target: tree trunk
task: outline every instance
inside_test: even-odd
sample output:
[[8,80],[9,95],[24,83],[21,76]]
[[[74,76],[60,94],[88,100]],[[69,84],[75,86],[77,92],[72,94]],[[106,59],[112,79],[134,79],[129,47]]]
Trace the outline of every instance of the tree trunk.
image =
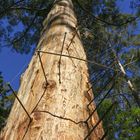
[[124,78],[125,78],[129,88],[131,90],[132,94],[132,95],[134,98],[138,106],[140,107],[140,102],[139,93],[135,88],[133,84],[129,78],[128,77],[126,73],[125,68],[124,68],[116,54],[115,50],[112,49],[113,52],[117,63],[118,63],[120,70],[124,76]]
[[[19,102],[16,100],[14,104],[7,122],[6,126],[2,132],[0,138],[0,140],[67,140],[83,140],[87,136],[89,132],[92,128],[99,120],[96,111],[93,115],[86,123],[85,121],[88,117],[91,112],[95,109],[95,105],[91,104],[87,110],[87,105],[92,98],[93,98],[92,91],[86,92],[90,86],[88,82],[88,71],[87,64],[79,60],[68,57],[53,54],[43,53],[43,51],[47,52],[51,52],[59,54],[63,54],[85,59],[86,57],[82,44],[80,40],[80,36],[78,32],[76,32],[77,21],[73,10],[73,6],[71,0],[56,0],[48,16],[44,22],[44,29],[42,32],[40,41],[38,45],[37,49],[40,49],[41,53],[35,53],[27,69],[23,75],[21,79],[21,85],[18,93],[18,97],[26,109],[29,114],[29,117]],[[104,132],[102,128],[101,122],[87,139],[94,140],[99,140],[103,136]]]

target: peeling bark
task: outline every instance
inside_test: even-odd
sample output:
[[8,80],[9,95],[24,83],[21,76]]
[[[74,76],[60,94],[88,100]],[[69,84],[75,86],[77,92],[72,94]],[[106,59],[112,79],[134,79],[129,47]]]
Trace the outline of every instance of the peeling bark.
[[[90,120],[86,123],[84,122],[88,117],[91,112],[95,109],[95,105],[93,104],[90,105],[89,109],[87,109],[87,105],[92,98],[93,100],[93,94],[91,90],[87,94],[88,87],[91,85],[88,85],[88,71],[87,64],[78,60],[70,58],[57,56],[44,53],[40,53],[41,59],[45,73],[47,84],[46,82],[38,55],[35,53],[27,69],[23,75],[20,88],[18,94],[19,98],[29,113],[32,120],[29,119],[29,118],[17,100],[15,102],[12,109],[5,128],[3,130],[0,136],[0,140],[22,140],[24,137],[24,140],[83,140],[88,134],[92,127],[96,124],[99,119],[96,111]],[[71,0],[56,0],[51,11],[48,16],[44,22],[44,29],[42,32],[41,38],[37,48],[42,51],[46,51],[74,56],[79,58],[86,59],[86,55],[81,42],[79,33],[76,34],[70,46],[69,45],[73,37],[76,30],[77,22],[73,9],[73,6]],[[90,135],[89,140],[99,140],[103,135],[104,133],[101,122],[96,128],[92,134]],[[65,41],[63,40],[65,35]],[[61,79],[61,82],[58,80]]]

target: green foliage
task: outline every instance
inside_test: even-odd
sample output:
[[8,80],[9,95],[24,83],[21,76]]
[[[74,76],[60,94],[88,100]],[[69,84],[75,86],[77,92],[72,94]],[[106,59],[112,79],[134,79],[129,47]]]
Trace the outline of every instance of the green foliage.
[[[109,133],[108,138],[110,140],[117,140],[119,137],[122,140],[139,140],[140,136],[139,134],[140,130],[139,126],[140,122],[140,108],[136,107],[129,108],[125,109],[126,108],[122,107],[118,104],[114,109],[110,111],[110,112],[103,121],[104,127],[105,125],[105,130],[108,129],[109,129]],[[106,99],[100,107],[98,111],[99,111],[99,115],[102,116],[106,109],[112,104],[112,100],[110,99]]]
[[45,0],[22,1],[24,0],[15,1],[5,0],[7,1],[1,3],[0,8],[0,33],[1,37],[0,38],[0,46],[6,46],[10,47],[17,52],[22,53],[27,53],[31,50],[31,46],[36,45],[39,39],[40,32],[42,28],[42,23],[44,19],[44,17],[46,17],[52,1],[48,0],[47,1]]
[[[99,63],[101,63],[106,65],[112,61],[114,56],[108,48],[110,45],[112,49],[114,49],[120,61],[124,66],[127,75],[132,81],[139,95],[139,74],[140,76],[139,57],[139,36],[140,34],[138,30],[138,20],[134,20],[131,22],[122,26],[113,26],[118,25],[127,21],[133,19],[133,17],[138,16],[138,12],[134,15],[127,13],[122,13],[116,3],[116,0],[109,1],[107,0],[103,0],[101,1],[93,1],[93,15],[95,15],[100,19],[96,19],[91,16],[86,14],[80,17],[78,16],[80,23],[82,23],[82,28],[87,28],[94,36],[92,40],[84,35],[85,30],[82,30],[83,35],[82,38],[83,42],[86,47],[86,50],[88,54],[88,59],[93,60]],[[119,72],[119,67],[116,62],[113,68],[118,71],[115,80],[115,85],[111,93],[110,97],[102,103],[102,104],[98,111],[101,117],[104,112],[113,101],[117,99],[118,107],[111,111],[106,117],[103,122],[105,129],[109,129],[108,139],[111,140],[117,139],[126,140],[132,139],[133,140],[139,140],[139,124],[140,122],[136,123],[136,119],[139,118],[138,114],[135,114],[135,110],[137,113],[139,109],[136,104],[133,98],[132,93],[129,88],[125,78],[123,74]],[[104,94],[107,89],[103,89],[105,92],[99,92],[103,86],[110,79],[110,75],[114,72],[108,70],[109,72],[105,74],[105,76],[99,80],[97,76],[93,79],[97,79],[96,83],[93,84],[93,90],[96,97],[100,93],[99,100]],[[98,74],[100,69],[94,65],[90,66],[90,72],[95,74],[91,76]],[[131,104],[131,109],[130,107],[128,104]],[[100,78],[102,75],[100,73]],[[100,18],[102,21],[101,23]]]
[[14,97],[13,95],[9,93],[9,89],[5,86],[2,74],[0,72],[0,130],[2,129],[5,124],[8,117],[9,113],[11,109],[11,107],[14,101]]
[[138,140],[137,138],[140,130],[139,125],[140,121],[139,123],[140,120],[137,118],[140,118],[140,109],[138,107],[134,107],[129,110],[118,110],[119,113],[117,113],[115,121],[115,124],[117,124],[121,126],[120,129],[120,133],[119,135],[121,139],[125,139],[128,140],[126,139],[133,140]]

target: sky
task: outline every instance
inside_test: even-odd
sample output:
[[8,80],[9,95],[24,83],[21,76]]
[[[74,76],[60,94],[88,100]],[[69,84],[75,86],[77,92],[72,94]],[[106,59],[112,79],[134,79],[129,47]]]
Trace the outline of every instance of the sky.
[[[30,62],[33,52],[32,54],[32,50],[29,54],[20,54],[13,51],[9,48],[3,47],[5,48],[1,48],[0,55],[0,72],[2,72],[3,77],[6,82],[10,82],[10,83],[12,86],[14,90],[18,90],[19,86],[20,76],[25,70],[28,65],[29,61]],[[122,11],[127,13],[131,13],[130,9],[129,8],[129,4],[131,0],[118,0],[117,4],[118,4],[121,10]]]
[[17,90],[19,88],[19,84],[20,76],[25,70],[28,65],[28,64],[30,61],[32,56],[32,52],[31,52],[28,54],[20,54],[13,51],[9,48],[5,48],[7,47],[3,48],[2,48],[0,52],[0,71],[1,71],[4,78],[5,82],[10,82],[10,83],[15,90]]

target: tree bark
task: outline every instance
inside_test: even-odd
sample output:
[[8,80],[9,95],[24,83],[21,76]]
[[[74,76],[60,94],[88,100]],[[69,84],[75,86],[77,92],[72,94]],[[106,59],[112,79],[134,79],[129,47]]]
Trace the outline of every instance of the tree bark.
[[[50,52],[68,55],[84,59],[86,59],[86,55],[81,42],[79,33],[76,30],[77,24],[77,20],[74,13],[72,4],[71,0],[56,0],[53,6],[44,23],[44,30],[42,31],[41,38],[38,45],[37,50],[43,51],[39,53],[35,53],[27,69],[23,75],[21,79],[21,85],[18,93],[18,97],[26,109],[30,116],[29,118],[20,103],[16,99],[8,119],[6,127],[3,130],[0,136],[0,140],[68,140],[83,140],[87,136],[89,132],[92,128],[98,121],[98,116],[96,111],[91,118],[85,124],[85,121],[88,117],[91,112],[95,109],[95,105],[91,104],[88,110],[87,105],[93,97],[93,91],[87,92],[90,86],[88,82],[88,69],[86,63],[75,59],[58,55],[51,55],[43,52]],[[90,140],[99,140],[103,135],[104,133],[101,122],[95,129],[89,137]]]

